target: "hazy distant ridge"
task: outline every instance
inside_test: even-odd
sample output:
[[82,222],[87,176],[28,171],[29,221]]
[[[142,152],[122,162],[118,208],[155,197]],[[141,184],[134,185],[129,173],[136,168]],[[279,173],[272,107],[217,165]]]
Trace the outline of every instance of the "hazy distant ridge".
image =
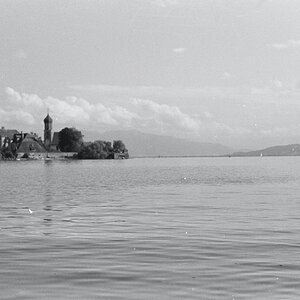
[[270,147],[260,150],[251,151],[247,152],[236,152],[231,155],[233,156],[262,156],[260,155],[267,156],[296,156],[300,155],[300,144],[291,144],[289,145],[282,145]]
[[208,143],[202,143],[185,139],[178,138],[167,136],[163,136],[143,133],[135,130],[124,131],[120,130],[118,131],[110,131],[95,135],[87,134],[85,134],[94,139],[113,140],[121,139],[125,144],[129,151],[130,157],[153,156],[215,156],[224,155],[233,152],[233,149],[220,144]]

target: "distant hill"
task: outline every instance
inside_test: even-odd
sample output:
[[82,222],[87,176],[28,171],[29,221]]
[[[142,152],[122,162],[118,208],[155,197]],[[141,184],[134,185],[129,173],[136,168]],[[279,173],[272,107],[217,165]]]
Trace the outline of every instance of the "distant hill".
[[296,156],[300,155],[300,144],[291,144],[289,145],[283,145],[270,147],[260,150],[245,152],[236,152],[231,155],[232,156]]
[[100,134],[92,133],[85,133],[89,138],[96,139],[106,140],[110,141],[119,139],[123,141],[129,151],[130,157],[157,156],[215,156],[224,155],[234,151],[234,150],[221,144],[207,143],[203,143],[167,136],[163,136],[143,133],[135,130],[119,130],[117,131],[110,131]]

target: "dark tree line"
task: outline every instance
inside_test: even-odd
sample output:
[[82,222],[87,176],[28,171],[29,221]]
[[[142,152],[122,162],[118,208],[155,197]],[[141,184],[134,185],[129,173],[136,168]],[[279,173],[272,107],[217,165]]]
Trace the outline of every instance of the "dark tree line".
[[81,159],[110,159],[114,158],[114,154],[117,153],[122,153],[124,154],[124,158],[128,158],[128,152],[123,142],[119,140],[114,142],[112,147],[111,142],[104,141],[98,140],[98,141],[87,143],[83,145],[78,153],[78,158]]
[[66,127],[59,132],[59,149],[63,152],[79,152],[83,144],[83,136],[81,132],[75,128],[68,128]]
[[111,142],[99,140],[92,142],[83,143],[83,137],[81,132],[74,128],[63,128],[59,133],[59,147],[62,152],[77,152],[77,157],[80,159],[110,159],[114,158],[115,153],[123,154],[124,158],[129,158],[128,151],[126,148],[124,143],[120,140],[115,140],[112,146]]
[[113,149],[110,142],[103,141],[99,141],[101,140],[93,142],[87,143],[83,145],[78,153],[78,158],[81,159],[106,159],[113,158],[113,154],[112,151]]

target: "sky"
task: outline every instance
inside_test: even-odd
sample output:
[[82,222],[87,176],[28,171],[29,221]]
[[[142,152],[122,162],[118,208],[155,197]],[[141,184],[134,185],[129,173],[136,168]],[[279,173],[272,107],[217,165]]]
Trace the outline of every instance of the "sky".
[[90,132],[102,132],[115,129],[136,130],[148,133],[186,138],[201,142],[219,143],[239,149],[255,149],[279,144],[300,143],[300,1],[295,0],[91,0],[0,0],[0,126],[43,134],[43,120],[49,109],[54,129],[58,131],[64,127],[74,126],[88,137]]

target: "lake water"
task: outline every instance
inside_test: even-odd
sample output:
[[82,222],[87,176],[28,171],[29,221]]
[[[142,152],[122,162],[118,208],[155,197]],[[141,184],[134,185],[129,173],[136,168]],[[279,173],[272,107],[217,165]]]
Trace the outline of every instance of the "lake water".
[[258,158],[169,158],[135,159],[115,161],[52,161],[0,162],[0,238],[0,299],[300,299],[300,157]]

